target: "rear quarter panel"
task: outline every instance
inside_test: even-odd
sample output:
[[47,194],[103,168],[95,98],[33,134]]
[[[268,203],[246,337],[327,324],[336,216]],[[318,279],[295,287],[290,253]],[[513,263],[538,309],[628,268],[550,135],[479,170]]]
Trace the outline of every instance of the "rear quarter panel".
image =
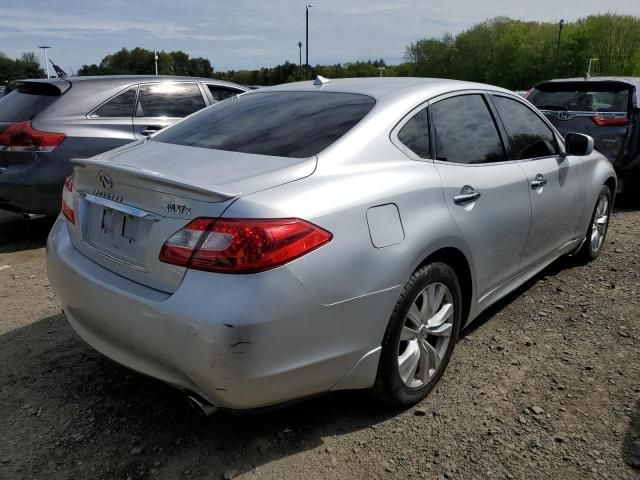
[[[380,161],[332,164],[331,159],[320,159],[316,173],[308,178],[243,197],[230,206],[223,216],[230,217],[298,217],[316,224],[334,234],[331,242],[315,251],[290,263],[287,267],[321,304],[329,305],[404,285],[412,273],[429,254],[441,248],[455,246],[469,258],[468,250],[445,205],[440,177],[431,161],[415,161],[408,158],[389,141],[377,143],[361,153],[364,159],[370,154]],[[367,211],[370,207],[394,203],[398,208],[404,234],[404,240],[383,248],[376,248],[373,244],[367,220]]]

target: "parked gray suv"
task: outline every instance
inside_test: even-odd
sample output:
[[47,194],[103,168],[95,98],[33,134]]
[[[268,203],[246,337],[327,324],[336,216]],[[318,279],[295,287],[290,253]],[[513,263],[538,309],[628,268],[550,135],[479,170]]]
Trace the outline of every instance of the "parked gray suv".
[[0,209],[21,213],[58,214],[60,207],[60,197],[64,180],[72,171],[70,158],[87,158],[136,140],[144,138],[194,112],[229,97],[247,91],[246,87],[213,79],[169,76],[103,76],[19,81],[15,90],[0,99]]
[[587,78],[559,79],[539,83],[529,93],[526,98],[539,109],[563,135],[572,132],[579,132],[593,137],[596,149],[608,158],[618,173],[618,190],[636,194],[640,180],[640,78],[620,77],[589,77]]

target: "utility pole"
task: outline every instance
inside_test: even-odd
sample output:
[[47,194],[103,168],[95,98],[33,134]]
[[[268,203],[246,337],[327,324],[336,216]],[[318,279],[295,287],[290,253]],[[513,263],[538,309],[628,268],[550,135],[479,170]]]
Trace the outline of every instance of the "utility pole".
[[302,80],[302,52],[301,54],[302,43],[300,40],[297,45],[298,45],[299,49],[299,72],[298,79],[299,81]]
[[47,49],[48,49],[52,48],[49,46],[39,46],[37,47],[43,50],[44,60],[46,72],[46,78],[50,78],[49,63],[47,53]]
[[309,79],[309,9],[314,7],[316,5],[310,4],[306,4],[306,41],[305,46],[306,50],[305,69],[305,79]]
[[154,48],[154,52],[155,70],[155,75],[158,76],[158,55],[156,50]]
[[561,36],[562,30],[564,25],[564,21],[565,20],[561,19],[558,25],[559,28],[558,33],[557,43],[556,50],[556,56],[554,73],[554,77],[556,77],[557,79],[558,74],[558,70],[559,52]]
[[591,78],[591,74],[592,62],[598,61],[598,58],[591,58],[589,59],[588,70],[586,76],[587,79]]

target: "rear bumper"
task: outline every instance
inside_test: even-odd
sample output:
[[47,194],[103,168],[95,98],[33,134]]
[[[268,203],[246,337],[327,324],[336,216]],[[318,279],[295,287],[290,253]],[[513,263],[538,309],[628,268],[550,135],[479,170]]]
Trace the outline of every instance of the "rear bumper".
[[257,408],[315,394],[336,388],[366,388],[373,384],[377,368],[378,350],[388,318],[388,305],[394,303],[398,292],[394,289],[327,306],[319,304],[286,267],[254,275],[223,275],[189,270],[179,288],[174,294],[163,293],[125,279],[96,264],[77,251],[70,242],[66,221],[58,219],[48,239],[47,258],[48,275],[71,325],[83,339],[101,353],[126,366],[184,389],[198,393],[217,406],[234,409]]

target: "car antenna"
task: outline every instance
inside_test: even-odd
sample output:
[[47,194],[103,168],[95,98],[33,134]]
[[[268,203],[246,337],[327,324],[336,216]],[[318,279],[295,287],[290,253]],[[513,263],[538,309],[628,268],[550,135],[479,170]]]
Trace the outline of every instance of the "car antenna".
[[313,85],[318,86],[322,86],[325,84],[330,82],[331,80],[322,76],[318,75],[317,75],[313,83]]

